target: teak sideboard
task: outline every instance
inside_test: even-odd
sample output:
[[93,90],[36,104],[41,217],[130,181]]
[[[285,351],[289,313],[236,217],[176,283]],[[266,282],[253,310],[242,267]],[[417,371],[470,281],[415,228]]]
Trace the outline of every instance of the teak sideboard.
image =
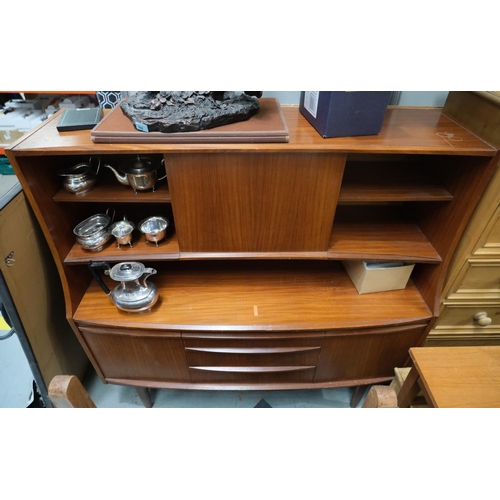
[[[447,267],[462,233],[498,162],[498,150],[443,114],[441,109],[388,109],[380,135],[323,139],[294,107],[282,107],[289,131],[290,143],[260,144],[93,144],[89,131],[57,133],[58,114],[12,145],[6,152],[40,223],[59,270],[64,291],[67,319],[103,382],[148,388],[209,389],[298,389],[364,385],[391,380],[395,367],[407,364],[409,347],[422,345],[439,314],[440,297]],[[110,262],[139,261],[158,270],[150,279],[159,289],[160,298],[151,311],[138,314],[119,311],[93,279],[87,267],[88,260]],[[136,223],[150,215],[164,215],[173,223],[165,241],[151,246],[136,231],[132,248],[110,244],[100,252],[86,252],[76,244],[73,229],[80,221],[111,208]],[[98,183],[90,192],[77,196],[64,191],[56,171],[96,157],[118,169],[125,160],[139,154],[165,160],[167,180],[160,181],[156,192],[138,192],[119,184],[109,169],[100,168]],[[411,262],[416,264],[406,289],[359,295],[340,261],[348,259]]]

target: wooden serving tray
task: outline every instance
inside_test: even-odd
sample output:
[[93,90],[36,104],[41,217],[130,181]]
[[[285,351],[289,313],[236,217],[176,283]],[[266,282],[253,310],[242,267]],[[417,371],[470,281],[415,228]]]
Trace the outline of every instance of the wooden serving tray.
[[260,98],[260,110],[253,116],[247,120],[210,129],[192,132],[165,133],[159,132],[142,132],[136,129],[132,122],[123,112],[120,106],[115,107],[105,118],[92,129],[91,134],[93,142],[100,143],[204,143],[284,143],[289,142],[289,135],[288,128],[284,119],[279,102],[274,98]]

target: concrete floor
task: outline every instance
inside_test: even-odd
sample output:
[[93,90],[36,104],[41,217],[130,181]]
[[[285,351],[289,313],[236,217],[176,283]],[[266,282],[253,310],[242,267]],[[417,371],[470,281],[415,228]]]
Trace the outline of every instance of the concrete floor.
[[[0,408],[26,408],[33,400],[33,383],[34,379],[28,362],[23,351],[17,335],[15,334],[8,338],[0,341]],[[4,337],[9,333],[10,329],[2,320],[0,323],[0,337]]]

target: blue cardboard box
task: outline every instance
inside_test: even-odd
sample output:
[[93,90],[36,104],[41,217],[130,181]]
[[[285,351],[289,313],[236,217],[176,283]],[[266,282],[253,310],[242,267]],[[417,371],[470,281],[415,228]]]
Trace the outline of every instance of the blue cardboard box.
[[385,114],[391,97],[391,91],[356,91],[352,92],[340,91],[302,91],[300,97],[299,110],[323,138],[366,135],[375,135],[380,133]]

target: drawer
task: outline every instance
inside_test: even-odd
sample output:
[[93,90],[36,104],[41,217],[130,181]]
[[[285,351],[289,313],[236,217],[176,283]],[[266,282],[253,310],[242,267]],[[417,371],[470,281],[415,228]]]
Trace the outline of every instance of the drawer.
[[258,367],[251,366],[245,367],[224,367],[220,366],[216,367],[202,366],[204,367],[190,367],[191,383],[242,384],[246,386],[251,385],[297,384],[298,383],[310,383],[313,381],[315,366],[280,366]]
[[320,353],[322,338],[312,340],[308,339],[278,340],[201,340],[185,339],[186,358],[190,367],[199,365],[216,366],[247,366],[290,365],[294,366],[307,365],[316,365]]
[[476,256],[485,256],[500,257],[500,207],[498,207],[485,228],[472,253]]
[[184,345],[192,383],[210,382],[225,383],[269,384],[274,383],[299,383],[312,382],[314,372],[320,355],[322,340],[322,334],[314,337],[305,337],[281,338],[270,335],[265,339],[266,334],[249,335],[245,337],[235,338],[184,338]]
[[[500,334],[500,306],[486,306],[482,305],[460,306],[447,305],[441,314],[437,323],[432,331],[431,335],[461,335],[486,336],[494,334]],[[484,313],[479,317],[479,313]]]
[[460,272],[452,286],[446,300],[453,300],[500,301],[500,260],[492,259],[469,259],[463,266]]

